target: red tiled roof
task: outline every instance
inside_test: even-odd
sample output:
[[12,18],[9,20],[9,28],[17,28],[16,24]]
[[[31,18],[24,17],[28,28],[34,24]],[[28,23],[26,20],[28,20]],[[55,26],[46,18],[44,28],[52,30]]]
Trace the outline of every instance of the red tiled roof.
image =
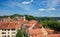
[[38,21],[35,20],[30,20],[29,23],[34,23]]
[[34,28],[35,30],[36,28],[41,29],[42,27],[42,25],[38,23],[37,23]]
[[35,20],[31,20],[25,25],[31,27],[31,26],[38,21]]
[[29,30],[30,35],[36,34],[40,35],[38,34],[42,34],[44,33],[40,30],[42,29],[33,29]]
[[48,33],[49,34],[53,34],[54,30],[46,28],[45,28]]
[[0,22],[0,29],[15,29],[20,27],[20,24],[17,22],[13,22],[15,21],[11,22]]
[[47,36],[49,37],[60,37],[60,34],[51,34],[49,35]]
[[41,29],[31,29],[30,31],[29,29],[30,36],[33,37],[44,37],[43,32],[42,33]]

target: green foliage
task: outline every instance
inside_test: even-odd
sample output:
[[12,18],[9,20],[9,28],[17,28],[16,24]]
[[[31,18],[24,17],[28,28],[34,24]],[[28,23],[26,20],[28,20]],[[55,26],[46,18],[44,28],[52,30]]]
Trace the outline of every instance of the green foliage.
[[57,30],[55,31],[60,31],[60,23],[52,23],[47,25],[52,29]]
[[56,20],[54,21],[60,20],[60,17],[35,17],[37,21],[38,20],[42,21],[47,20]]
[[[24,15],[14,14],[15,15],[5,16],[0,16],[0,18],[3,18],[10,17],[11,19],[17,16],[18,17],[23,17]],[[35,17],[29,15],[25,15],[26,19],[27,20],[35,20]]]
[[28,20],[35,20],[35,18],[34,17],[29,15],[25,15],[27,21]]
[[22,29],[18,30],[18,31],[16,35],[16,37],[27,37],[25,31]]
[[46,28],[48,28],[48,24],[52,23],[54,21],[50,21],[44,20],[46,21],[40,21],[41,24]]
[[24,37],[24,32],[21,28],[20,31],[19,29],[16,35],[16,37]]
[[15,14],[14,15],[4,16],[0,16],[0,18],[7,18],[8,17],[13,18],[17,16],[20,17],[24,15]]
[[40,21],[41,24],[46,28],[50,28],[55,30],[59,32],[60,30],[60,22],[50,20],[46,21],[47,20],[43,21]]
[[17,17],[15,16],[21,17],[23,15],[15,14],[10,16],[12,18]]
[[6,18],[11,16],[0,16],[0,18]]

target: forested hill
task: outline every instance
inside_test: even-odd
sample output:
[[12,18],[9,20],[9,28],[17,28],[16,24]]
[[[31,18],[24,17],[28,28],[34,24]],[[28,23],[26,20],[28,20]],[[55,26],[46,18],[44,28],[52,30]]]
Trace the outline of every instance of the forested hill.
[[35,19],[40,20],[60,20],[60,17],[35,17]]
[[15,15],[4,16],[0,16],[0,18],[11,17],[12,18],[17,17],[15,16],[21,17],[25,16],[27,20],[36,20],[34,19],[39,20],[60,20],[60,17],[34,17],[30,15],[26,15],[14,14]]
[[14,14],[15,15],[4,16],[0,16],[0,18],[6,18],[10,17],[11,19],[15,17],[24,17],[25,16],[27,20],[35,20],[35,17],[34,17],[30,15],[26,15]]

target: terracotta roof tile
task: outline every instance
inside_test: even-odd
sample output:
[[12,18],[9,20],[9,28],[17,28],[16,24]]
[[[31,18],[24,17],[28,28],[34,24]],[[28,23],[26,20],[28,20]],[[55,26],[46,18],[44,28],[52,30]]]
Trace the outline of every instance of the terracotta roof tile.
[[29,22],[25,25],[30,27],[31,27],[31,26],[38,21],[35,20],[32,20],[28,21]]
[[47,36],[49,37],[60,37],[60,34],[51,34],[49,35]]
[[54,30],[46,28],[45,28],[48,33],[49,34],[53,34],[54,32]]
[[13,29],[21,26],[20,25],[18,22],[13,22],[15,21],[11,22],[0,22],[0,29]]
[[33,29],[29,30],[29,32],[31,35],[34,34],[43,34],[41,30],[42,29]]

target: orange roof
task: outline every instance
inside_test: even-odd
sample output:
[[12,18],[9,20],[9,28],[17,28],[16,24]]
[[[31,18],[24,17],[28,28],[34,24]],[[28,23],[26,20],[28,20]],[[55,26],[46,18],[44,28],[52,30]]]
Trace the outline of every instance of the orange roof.
[[30,35],[38,34],[42,34],[44,33],[40,30],[42,29],[33,29],[29,30]]
[[30,20],[29,23],[36,23],[38,21],[34,20]]
[[48,33],[49,34],[53,34],[54,32],[54,30],[46,28],[45,28]]
[[60,34],[49,34],[48,37],[60,37]]
[[42,25],[38,23],[37,23],[34,28],[34,29],[38,28],[38,29],[42,28]]
[[0,22],[0,29],[13,29],[20,28],[20,23],[16,22],[12,21],[14,22]]
[[38,21],[35,20],[32,20],[28,21],[29,22],[25,25],[30,27],[31,27],[31,26]]

